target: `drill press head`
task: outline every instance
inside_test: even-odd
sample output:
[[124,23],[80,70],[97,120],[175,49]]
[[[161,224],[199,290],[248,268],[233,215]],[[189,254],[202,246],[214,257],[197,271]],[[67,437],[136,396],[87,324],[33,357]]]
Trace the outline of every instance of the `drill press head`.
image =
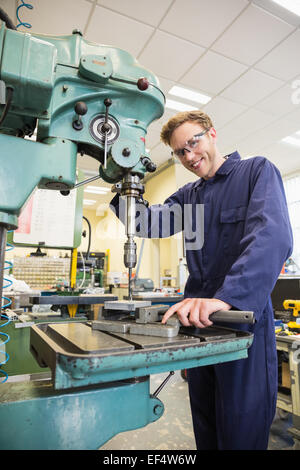
[[[151,72],[141,67],[134,57],[127,52],[110,46],[98,45],[87,41],[76,31],[70,36],[55,37],[24,33],[6,28],[3,23],[0,29],[0,79],[5,86],[6,94],[11,93],[10,107],[6,111],[5,119],[1,122],[1,114],[6,106],[0,103],[0,137],[2,150],[0,158],[6,181],[10,180],[10,185],[19,190],[17,196],[10,193],[10,187],[3,187],[3,195],[6,191],[10,196],[0,203],[0,223],[5,221],[4,213],[16,217],[35,187],[64,190],[72,189],[76,182],[76,159],[78,153],[89,155],[99,161],[99,173],[102,179],[110,183],[121,181],[125,175],[135,175],[142,179],[146,171],[153,171],[153,166],[145,150],[145,138],[149,124],[163,115],[165,100],[157,79]],[[25,140],[24,136],[32,134],[36,128],[37,135],[36,142]],[[7,161],[13,150],[17,148],[17,155],[12,160]],[[35,171],[26,171],[26,165]],[[24,179],[26,188],[21,189]]]

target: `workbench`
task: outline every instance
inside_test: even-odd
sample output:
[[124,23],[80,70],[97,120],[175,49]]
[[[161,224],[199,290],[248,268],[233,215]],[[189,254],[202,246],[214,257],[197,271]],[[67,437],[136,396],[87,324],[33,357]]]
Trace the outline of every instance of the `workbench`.
[[295,449],[300,450],[300,336],[282,336],[276,335],[276,345],[277,351],[282,351],[287,353],[290,376],[290,393],[288,394],[281,392],[279,388],[277,399],[277,408],[278,408],[292,414],[292,420],[293,426],[287,430],[292,436],[295,442]]

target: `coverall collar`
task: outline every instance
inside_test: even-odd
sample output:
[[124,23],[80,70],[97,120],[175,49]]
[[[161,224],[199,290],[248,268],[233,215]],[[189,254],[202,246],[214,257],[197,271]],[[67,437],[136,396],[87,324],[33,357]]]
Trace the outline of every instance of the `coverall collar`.
[[225,157],[226,158],[225,162],[221,165],[219,169],[217,170],[216,175],[228,175],[239,161],[241,160],[240,154],[236,151],[230,154]]
[[194,187],[196,188],[197,187],[205,183],[206,182],[212,181],[214,180],[216,175],[228,175],[239,162],[241,158],[240,154],[236,151],[224,157],[226,158],[226,159],[219,169],[217,171],[214,176],[208,180],[202,179],[204,178],[199,178]]

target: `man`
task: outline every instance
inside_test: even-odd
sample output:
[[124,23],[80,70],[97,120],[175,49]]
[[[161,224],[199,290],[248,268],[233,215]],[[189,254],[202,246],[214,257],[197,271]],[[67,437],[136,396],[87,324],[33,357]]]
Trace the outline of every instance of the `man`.
[[[255,336],[247,359],[191,369],[187,373],[194,430],[197,449],[267,449],[269,432],[276,408],[277,384],[277,359],[272,306],[270,296],[283,264],[292,252],[292,235],[281,176],[276,167],[265,158],[257,157],[242,160],[237,151],[223,158],[217,147],[217,134],[210,117],[200,111],[176,114],[162,129],[161,138],[164,143],[170,146],[185,168],[200,177],[197,181],[186,185],[167,199],[163,205],[147,208],[147,217],[151,219],[154,213],[179,204],[183,209],[191,205],[204,204],[204,244],[199,250],[190,249],[186,253],[189,275],[185,289],[184,300],[171,307],[164,315],[162,324],[176,312],[181,323],[186,326],[206,327],[212,324],[208,316],[215,311],[229,309],[254,311],[255,325],[225,325],[234,328],[252,332]],[[115,197],[112,205],[117,206],[118,202]]]

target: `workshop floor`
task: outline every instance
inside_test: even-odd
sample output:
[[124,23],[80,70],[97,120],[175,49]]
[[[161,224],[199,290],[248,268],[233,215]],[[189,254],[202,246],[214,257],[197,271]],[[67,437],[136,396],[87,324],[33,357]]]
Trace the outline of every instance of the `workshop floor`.
[[[196,448],[192,427],[192,422],[188,394],[188,388],[187,383],[181,376],[180,372],[177,371],[160,393],[159,397],[164,404],[165,408],[164,415],[157,421],[143,428],[122,433],[116,436],[104,445],[100,450],[195,450]],[[268,450],[292,450],[293,446],[293,440],[287,431],[291,424],[290,414],[282,420],[277,412],[271,430]],[[151,392],[154,392],[168,374],[158,374],[151,377]]]

